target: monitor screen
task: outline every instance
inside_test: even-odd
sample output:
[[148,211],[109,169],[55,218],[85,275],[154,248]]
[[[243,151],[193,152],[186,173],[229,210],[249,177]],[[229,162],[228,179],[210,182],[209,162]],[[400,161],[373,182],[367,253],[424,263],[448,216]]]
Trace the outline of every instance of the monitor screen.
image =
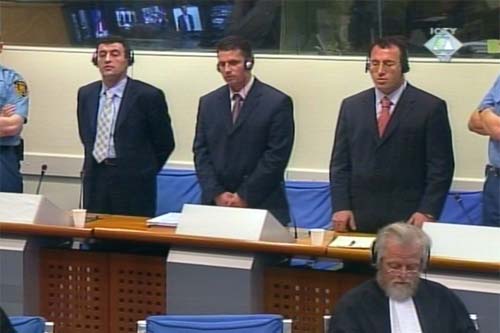
[[196,32],[203,31],[203,29],[200,18],[200,11],[198,6],[188,5],[177,7],[173,8],[173,15],[175,23],[176,31],[181,32]]

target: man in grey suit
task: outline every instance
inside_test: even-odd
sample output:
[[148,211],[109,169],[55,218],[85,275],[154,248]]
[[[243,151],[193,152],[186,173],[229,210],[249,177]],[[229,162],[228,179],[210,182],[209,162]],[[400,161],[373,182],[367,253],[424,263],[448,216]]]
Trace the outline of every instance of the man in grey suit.
[[420,227],[424,221],[433,221],[439,217],[452,180],[454,164],[450,125],[448,119],[446,102],[409,84],[403,74],[409,71],[408,57],[405,43],[397,37],[385,37],[376,41],[371,45],[366,66],[376,87],[346,98],[342,103],[338,120],[330,167],[330,177],[333,211],[332,222],[336,231],[356,230],[362,232],[375,232],[383,226],[395,221],[403,220]]
[[293,103],[290,97],[254,77],[251,72],[254,62],[251,47],[248,41],[236,36],[230,36],[221,40],[217,45],[218,70],[227,84],[200,98],[193,150],[196,170],[202,191],[202,203],[221,206],[259,208],[268,210],[283,224],[287,224],[290,220],[284,189],[284,172],[290,157],[294,138]]

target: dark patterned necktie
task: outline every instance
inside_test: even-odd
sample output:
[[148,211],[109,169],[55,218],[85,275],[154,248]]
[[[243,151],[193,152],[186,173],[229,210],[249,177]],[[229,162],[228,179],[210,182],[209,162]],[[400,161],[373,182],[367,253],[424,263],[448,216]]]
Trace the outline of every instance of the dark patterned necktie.
[[232,110],[232,118],[233,124],[235,124],[240,113],[242,105],[243,99],[241,95],[236,93],[237,94],[234,94],[232,98],[234,102]]

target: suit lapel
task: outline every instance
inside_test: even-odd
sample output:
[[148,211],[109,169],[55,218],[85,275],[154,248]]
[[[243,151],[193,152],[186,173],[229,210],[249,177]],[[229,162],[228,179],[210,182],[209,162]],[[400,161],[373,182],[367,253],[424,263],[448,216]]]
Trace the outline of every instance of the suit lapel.
[[222,118],[226,132],[226,133],[230,134],[233,128],[230,97],[229,91],[229,87],[226,85],[225,89],[222,92],[218,97],[219,99],[220,110],[220,114],[217,116],[222,117]]
[[362,121],[369,121],[369,125],[368,127],[370,131],[371,135],[375,141],[379,140],[377,120],[376,114],[375,95],[375,90],[371,89],[369,93],[365,94],[363,98],[364,98],[362,103],[364,112]]
[[95,87],[91,92],[89,98],[89,110],[88,114],[89,118],[89,124],[90,124],[89,128],[92,132],[90,136],[91,138],[95,138],[97,130],[97,122],[99,107],[99,94],[102,88],[102,83],[98,82],[95,86]]
[[115,135],[119,128],[126,118],[133,104],[136,97],[137,93],[136,89],[134,89],[135,85],[134,80],[130,78],[128,78],[126,86],[124,90],[122,98],[118,112],[117,117],[115,128]]
[[400,123],[409,113],[413,112],[413,107],[414,101],[412,87],[408,84],[406,88],[401,95],[388,124],[384,134],[381,139],[380,137],[379,146],[388,140],[394,133],[399,126]]
[[256,79],[254,79],[254,83],[250,90],[245,99],[241,110],[238,118],[236,122],[232,128],[232,133],[236,131],[251,115],[253,110],[255,110],[258,104],[261,93],[261,83]]

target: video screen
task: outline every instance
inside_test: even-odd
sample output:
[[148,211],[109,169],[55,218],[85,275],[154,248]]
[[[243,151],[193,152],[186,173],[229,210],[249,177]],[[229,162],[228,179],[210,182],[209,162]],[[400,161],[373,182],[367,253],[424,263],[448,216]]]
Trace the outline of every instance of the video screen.
[[203,30],[200,18],[200,11],[198,6],[187,5],[178,7],[173,8],[173,15],[175,23],[176,31],[181,32],[198,32]]
[[108,25],[104,19],[102,9],[89,9],[81,8],[69,11],[68,18],[71,29],[72,39],[77,43],[83,43],[87,41],[92,41],[99,38],[107,37],[109,33]]
[[216,5],[210,8],[209,17],[210,24],[213,30],[220,31],[224,31],[230,19],[233,10],[233,6],[229,4],[223,4],[219,5]]

